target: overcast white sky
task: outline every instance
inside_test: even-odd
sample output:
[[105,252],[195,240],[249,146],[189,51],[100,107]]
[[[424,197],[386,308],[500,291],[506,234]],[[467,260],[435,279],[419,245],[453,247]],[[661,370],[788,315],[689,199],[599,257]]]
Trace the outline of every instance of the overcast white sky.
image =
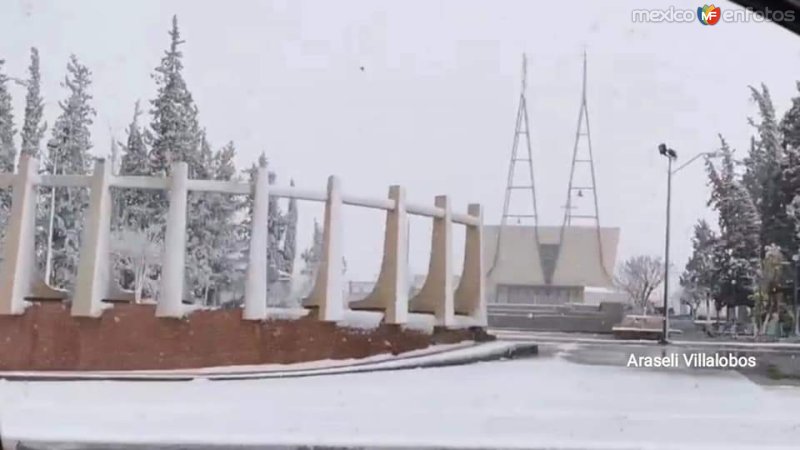
[[[619,259],[639,253],[663,254],[665,162],[656,152],[657,143],[668,142],[684,162],[696,153],[716,149],[719,132],[744,154],[751,131],[746,118],[757,113],[746,86],[766,82],[781,113],[789,105],[800,70],[800,39],[774,25],[761,23],[677,24],[632,24],[631,10],[643,7],[642,1],[571,1],[568,6],[526,0],[264,1],[199,2],[195,1],[0,0],[0,52],[10,76],[25,77],[30,45],[41,49],[47,121],[53,123],[65,91],[59,87],[69,54],[74,52],[93,70],[97,118],[93,131],[96,154],[107,154],[111,132],[122,140],[136,100],[151,100],[155,88],[150,76],[167,45],[170,17],[177,12],[185,41],[185,75],[200,110],[200,119],[216,148],[233,139],[237,145],[240,165],[250,164],[263,149],[283,182],[290,176],[302,187],[324,187],[327,174],[341,175],[346,192],[382,196],[390,184],[406,185],[411,201],[431,202],[436,194],[450,194],[458,210],[471,201],[484,204],[487,222],[499,222],[518,97],[520,54],[529,54],[529,110],[532,122],[536,180],[541,224],[560,224],[580,97],[581,53],[585,44],[589,54],[589,104],[602,225],[621,227]],[[676,176],[673,195],[673,258],[681,268],[689,254],[692,225],[699,217],[713,218],[705,205],[708,189],[700,162]],[[378,272],[383,218],[376,212],[346,211],[345,247],[351,279],[370,278]],[[412,270],[425,273],[429,237],[422,219],[413,220]],[[301,208],[301,244],[307,243],[312,217],[320,208]],[[649,7],[697,9],[698,2],[647,2]],[[21,123],[24,90],[14,87],[16,114]],[[739,7],[720,1],[722,9]]]

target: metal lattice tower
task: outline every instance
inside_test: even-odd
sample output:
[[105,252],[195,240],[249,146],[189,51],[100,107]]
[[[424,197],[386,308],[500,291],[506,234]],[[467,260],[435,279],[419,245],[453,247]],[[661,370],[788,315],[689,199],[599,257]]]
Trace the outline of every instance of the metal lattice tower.
[[[527,58],[523,53],[522,64],[522,78],[518,109],[507,181],[501,224],[498,234],[494,259],[490,271],[494,269],[498,260],[504,231],[509,219],[516,219],[516,224],[523,224],[523,219],[526,225],[532,224],[536,230],[538,226],[538,218],[530,137],[530,129],[527,108],[526,92],[527,80]],[[512,213],[510,209],[513,194],[530,192],[530,210],[517,211]],[[517,171],[517,163],[524,163],[528,170],[524,170],[523,177],[519,177]],[[520,142],[522,136],[524,140],[524,153],[520,156]],[[538,245],[538,231],[535,231],[536,239]]]
[[[583,58],[582,95],[574,146],[565,209],[564,219],[560,234],[560,241],[563,242],[565,228],[573,224],[574,220],[579,219],[585,222],[593,223],[596,228],[600,262],[603,269],[605,271],[602,242],[601,238],[598,200],[592,150],[587,100],[587,60],[586,53],[584,49]],[[589,204],[588,211],[579,211],[577,214],[573,211],[580,208],[572,203],[575,197],[584,198],[584,192],[591,192],[593,202]],[[581,179],[576,181],[575,176],[576,168],[588,166],[590,176],[585,180]],[[585,141],[585,146],[581,147],[581,141]]]

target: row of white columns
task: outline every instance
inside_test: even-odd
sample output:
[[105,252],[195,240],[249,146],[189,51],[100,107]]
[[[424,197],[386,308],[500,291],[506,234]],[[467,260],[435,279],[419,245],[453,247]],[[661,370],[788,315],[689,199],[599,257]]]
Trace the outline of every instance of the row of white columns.
[[[314,310],[319,320],[335,322],[342,320],[347,308],[383,311],[385,323],[402,324],[408,322],[409,312],[433,314],[438,325],[448,327],[457,325],[457,316],[469,316],[472,325],[486,326],[486,312],[484,282],[481,207],[476,204],[469,205],[468,216],[473,219],[467,226],[464,266],[459,286],[454,289],[452,250],[452,215],[447,196],[436,197],[436,208],[444,213],[433,218],[432,249],[428,276],[419,294],[409,300],[407,214],[405,192],[400,186],[392,186],[388,194],[394,206],[387,211],[383,260],[378,281],[373,292],[363,300],[346,305],[342,290],[342,196],[339,178],[329,177],[325,206],[322,257],[312,293],[302,304]],[[73,316],[98,317],[109,304],[102,301],[118,294],[110,277],[110,231],[111,211],[110,186],[126,187],[120,178],[114,178],[104,160],[97,160],[94,172],[88,179],[90,197],[71,312]],[[34,239],[38,161],[23,156],[12,185],[12,206],[0,276],[0,314],[21,314],[36,289]],[[159,298],[155,314],[160,317],[182,317],[187,312],[183,303],[187,208],[189,185],[187,163],[174,163],[166,188],[169,192],[169,198]],[[253,214],[245,289],[243,319],[262,320],[268,318],[267,299],[267,263],[269,184],[267,168],[259,167],[252,186]],[[138,179],[136,187],[162,188],[163,180],[152,178],[151,185]]]

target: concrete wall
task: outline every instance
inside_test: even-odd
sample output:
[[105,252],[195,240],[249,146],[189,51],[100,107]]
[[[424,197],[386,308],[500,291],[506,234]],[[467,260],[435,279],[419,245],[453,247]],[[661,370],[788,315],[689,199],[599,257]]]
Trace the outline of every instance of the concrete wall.
[[295,320],[270,320],[261,322],[242,320],[242,310],[199,310],[184,319],[162,319],[155,316],[155,305],[122,304],[106,310],[96,319],[71,317],[69,305],[58,302],[37,303],[32,304],[22,315],[0,315],[0,370],[132,370],[192,368],[229,365],[282,364],[314,360],[359,358],[382,353],[398,353],[426,347],[432,343],[445,343],[487,338],[480,330],[450,330],[438,329],[432,335],[406,330],[399,326],[385,324],[371,330],[351,329],[308,317]]
[[490,304],[488,310],[490,328],[513,329],[532,331],[551,331],[597,333],[611,333],[614,326],[622,322],[624,315],[624,305],[620,303],[605,302],[598,306],[590,305],[560,305],[556,306],[534,305],[510,305]]

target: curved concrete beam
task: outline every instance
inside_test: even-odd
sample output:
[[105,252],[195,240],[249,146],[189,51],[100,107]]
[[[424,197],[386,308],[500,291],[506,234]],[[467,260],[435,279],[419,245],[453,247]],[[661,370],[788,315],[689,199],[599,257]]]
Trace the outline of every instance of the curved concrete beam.
[[319,320],[333,322],[342,320],[346,307],[344,303],[342,277],[343,273],[342,236],[342,219],[341,214],[342,206],[341,183],[337,177],[331,176],[328,181],[324,221],[322,258],[320,262],[314,286],[311,295],[302,302],[304,306],[316,309],[316,315]]
[[390,324],[404,324],[408,322],[408,297],[409,293],[408,272],[408,222],[406,210],[406,197],[405,190],[400,186],[390,186],[388,197],[396,202],[393,210],[387,211],[382,265],[377,282],[372,292],[362,300],[351,303],[350,308],[357,310],[380,310],[384,312],[384,322]]
[[448,197],[443,195],[435,197],[435,206],[444,209],[444,217],[433,218],[432,244],[428,275],[420,291],[410,302],[410,309],[412,313],[422,313],[435,314],[437,326],[449,327],[456,325],[454,306],[452,250],[452,214]]
[[476,326],[487,326],[485,286],[484,277],[485,277],[483,251],[483,225],[482,212],[480,204],[469,204],[468,209],[468,215],[476,218],[479,224],[475,226],[467,226],[465,237],[465,245],[464,262],[459,285],[454,294],[455,313],[470,316],[475,322]]

